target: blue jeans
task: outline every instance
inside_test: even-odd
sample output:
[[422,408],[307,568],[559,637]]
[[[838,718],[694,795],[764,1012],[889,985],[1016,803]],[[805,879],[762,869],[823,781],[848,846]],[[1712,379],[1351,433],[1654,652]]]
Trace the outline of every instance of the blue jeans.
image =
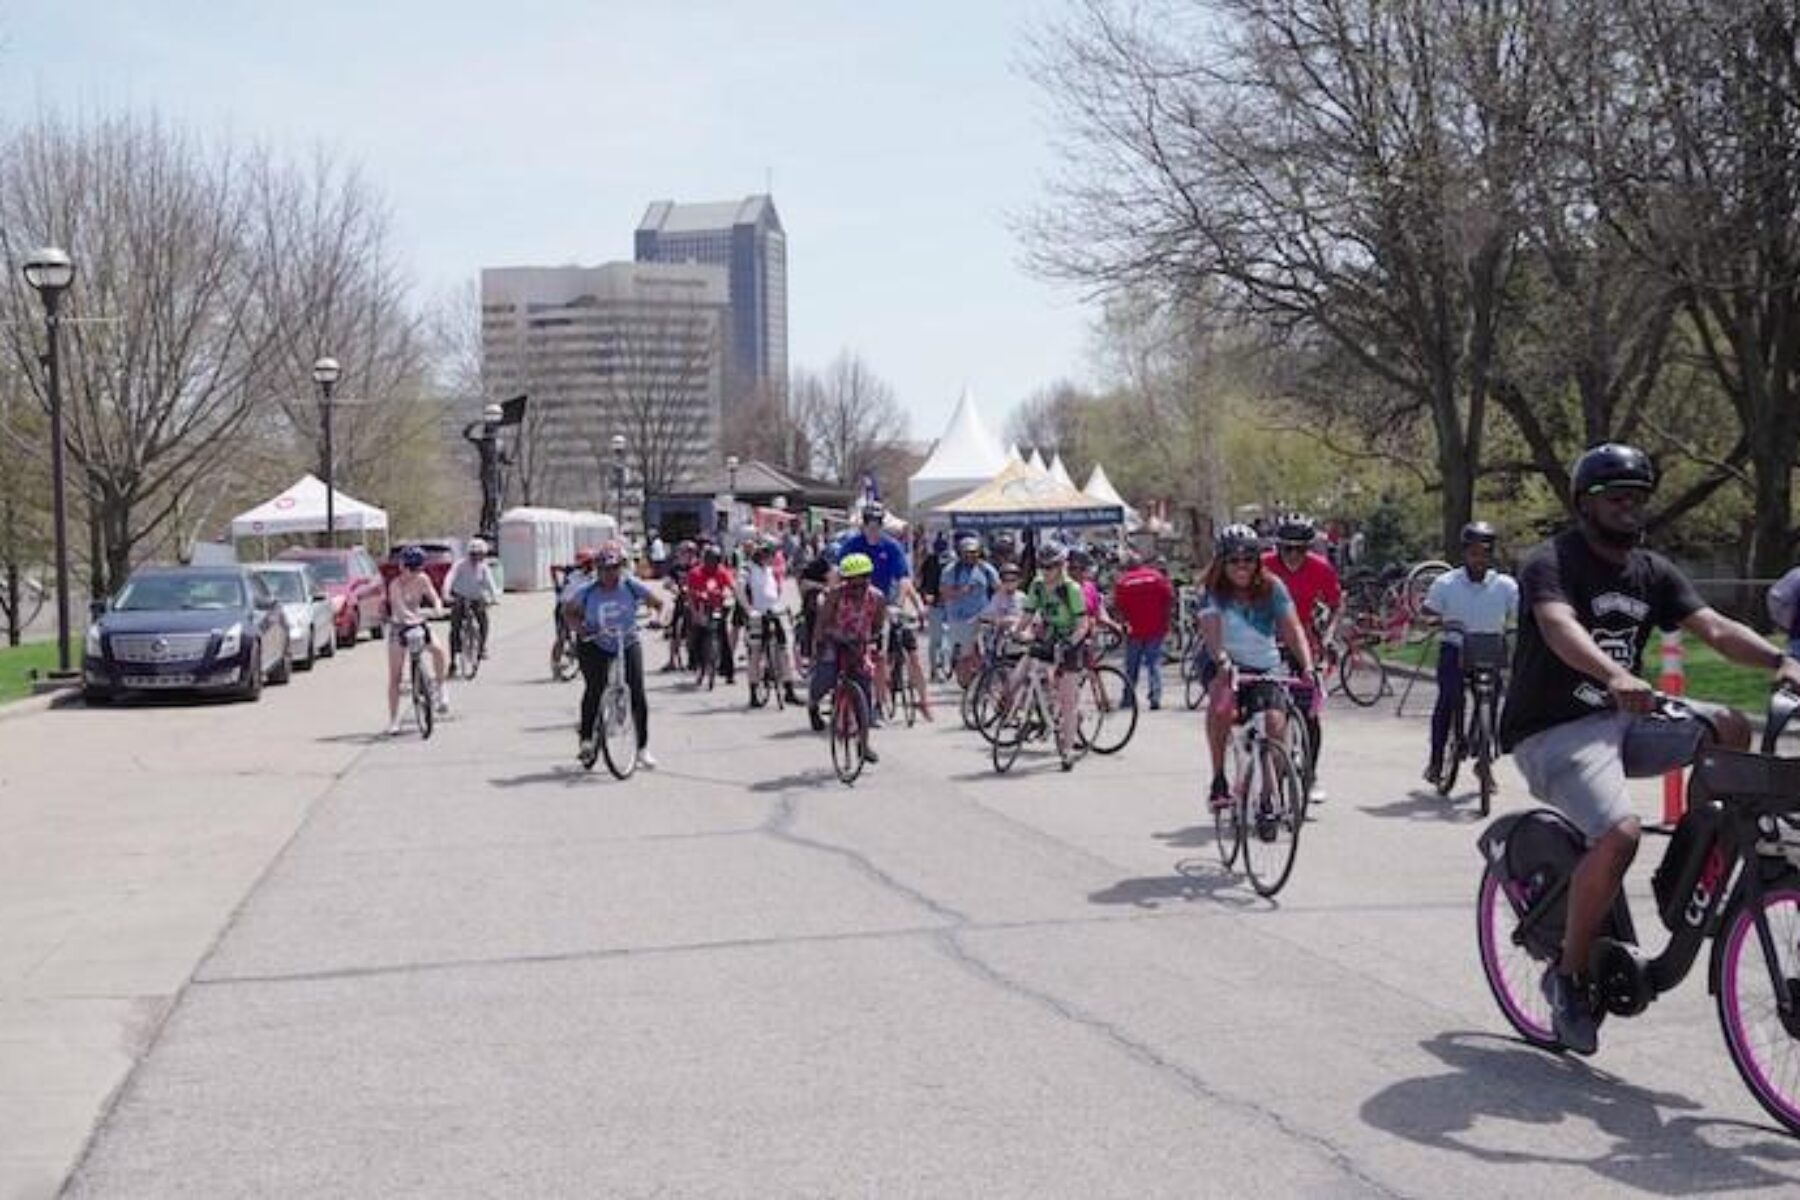
[[1152,705],[1160,706],[1162,693],[1161,665],[1164,638],[1150,639],[1128,638],[1126,644],[1125,670],[1128,700],[1134,704],[1140,664],[1146,669],[1149,683],[1149,700]]

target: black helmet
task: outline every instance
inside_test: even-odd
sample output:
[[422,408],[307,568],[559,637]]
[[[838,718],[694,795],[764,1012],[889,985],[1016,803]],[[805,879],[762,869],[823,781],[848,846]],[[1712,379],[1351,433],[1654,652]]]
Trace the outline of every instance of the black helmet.
[[1476,520],[1469,523],[1462,529],[1461,540],[1463,545],[1479,542],[1492,547],[1497,543],[1498,535],[1493,525],[1485,521]]
[[1276,530],[1276,541],[1283,545],[1298,545],[1310,547],[1316,539],[1316,525],[1310,516],[1298,513],[1290,513],[1280,518]]
[[1658,483],[1656,470],[1649,456],[1643,450],[1625,444],[1608,442],[1597,445],[1584,452],[1575,464],[1572,477],[1572,497],[1576,500],[1610,486],[1636,486],[1652,492]]
[[723,556],[722,551],[719,545],[710,542],[705,545],[702,553],[704,562],[709,565],[721,563]]
[[1260,538],[1254,529],[1247,524],[1236,523],[1227,525],[1218,531],[1215,541],[1215,554],[1220,557],[1225,557],[1235,553],[1254,552],[1260,549]]
[[864,524],[871,521],[884,522],[886,515],[885,507],[878,501],[869,501],[862,508],[861,520]]
[[1093,566],[1093,556],[1086,548],[1077,546],[1068,552],[1068,559],[1071,566],[1081,568],[1087,568]]

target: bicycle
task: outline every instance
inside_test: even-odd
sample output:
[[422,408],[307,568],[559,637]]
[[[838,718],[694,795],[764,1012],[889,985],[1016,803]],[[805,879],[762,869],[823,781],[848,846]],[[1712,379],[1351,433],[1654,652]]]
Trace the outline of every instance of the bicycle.
[[[1800,818],[1800,760],[1775,757],[1776,739],[1800,706],[1800,696],[1782,689],[1771,696],[1760,752],[1705,747],[1694,768],[1695,792],[1708,798],[1694,803],[1674,828],[1645,826],[1670,841],[1651,882],[1658,915],[1671,934],[1663,950],[1652,959],[1643,954],[1624,891],[1615,900],[1591,958],[1591,1002],[1600,1013],[1632,1017],[1686,978],[1707,939],[1713,940],[1707,975],[1727,1051],[1744,1084],[1765,1110],[1791,1132],[1800,1134]],[[1504,1018],[1528,1044],[1555,1052],[1562,1050],[1538,981],[1561,955],[1571,873],[1586,844],[1578,830],[1558,813],[1542,807],[1492,821],[1477,842],[1485,863],[1478,889],[1477,939],[1483,973]],[[1658,710],[1668,715],[1689,711],[1679,701],[1658,697]]]
[[464,599],[455,599],[451,612],[452,642],[459,647],[452,664],[452,673],[466,680],[474,680],[478,674],[485,646],[481,623],[474,610],[474,602]]
[[865,686],[858,676],[858,668],[865,666],[867,656],[864,642],[836,642],[835,647],[837,658],[837,678],[831,693],[830,732],[830,749],[835,773],[842,783],[850,786],[859,777],[867,762],[870,702]]
[[884,716],[890,719],[903,715],[907,726],[914,725],[920,699],[913,684],[908,666],[908,654],[905,648],[904,634],[909,630],[916,636],[922,624],[917,617],[905,613],[896,606],[890,606],[886,656],[888,677],[886,692],[882,705]]
[[785,693],[789,681],[785,679],[780,657],[785,655],[786,645],[779,614],[769,611],[758,618],[757,633],[749,648],[752,662],[760,658],[758,669],[747,671],[750,703],[752,707],[760,707],[772,696],[778,711],[785,706]]
[[1341,694],[1359,707],[1371,707],[1391,691],[1387,667],[1377,648],[1381,639],[1378,628],[1372,629],[1367,616],[1360,616],[1353,620],[1340,622],[1332,638],[1325,643],[1321,657],[1330,692]]
[[[1050,683],[1052,661],[1061,645],[1039,641],[1027,650],[1026,677],[1022,692],[1015,694],[1005,683],[997,705],[998,715],[990,741],[992,763],[997,773],[1004,774],[1013,766],[1024,743],[1051,737],[1055,727],[1054,695]],[[1078,728],[1065,752],[1071,761],[1080,757],[1088,747],[1081,740]]]
[[981,665],[969,686],[964,690],[960,706],[962,720],[965,727],[976,730],[990,743],[998,715],[998,702],[1011,671],[1018,661],[1021,653],[1018,643],[1008,630],[991,624],[984,627],[980,635]]
[[427,634],[423,625],[408,625],[401,634],[408,658],[407,680],[415,722],[422,738],[428,740],[434,731],[435,713],[435,691],[425,660]]
[[1119,753],[1131,740],[1139,722],[1139,705],[1128,700],[1129,686],[1123,670],[1099,660],[1105,652],[1103,646],[1097,654],[1090,652],[1083,667],[1077,690],[1078,739],[1101,756]]
[[698,658],[694,665],[696,686],[702,686],[709,691],[715,687],[717,676],[725,655],[729,653],[726,626],[726,605],[708,608],[702,615],[699,631]]
[[1265,675],[1232,682],[1239,712],[1229,743],[1227,776],[1232,786],[1228,803],[1212,807],[1218,852],[1225,869],[1232,870],[1241,854],[1250,884],[1259,895],[1272,898],[1286,885],[1296,858],[1300,831],[1305,819],[1306,788],[1288,745],[1270,736],[1267,721],[1269,712],[1290,707],[1289,686],[1303,680]]
[[1460,653],[1462,674],[1461,687],[1453,710],[1449,735],[1436,788],[1440,796],[1450,797],[1464,756],[1471,758],[1478,789],[1480,815],[1488,816],[1496,787],[1493,765],[1498,753],[1498,715],[1504,684],[1502,673],[1506,658],[1506,640],[1503,634],[1463,634]]
[[[596,723],[600,753],[614,777],[622,782],[633,774],[639,762],[639,731],[631,700],[626,663],[628,634],[636,629],[635,620],[629,630],[621,623],[604,623],[599,630],[602,636],[611,634],[618,647],[601,696]],[[591,770],[593,759],[584,757],[584,765]]]

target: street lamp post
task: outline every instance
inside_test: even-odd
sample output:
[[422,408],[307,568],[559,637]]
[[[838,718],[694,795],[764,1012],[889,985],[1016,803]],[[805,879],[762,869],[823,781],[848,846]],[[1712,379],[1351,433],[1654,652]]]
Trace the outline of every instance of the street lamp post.
[[739,458],[735,454],[726,456],[725,462],[728,486],[725,509],[722,519],[724,523],[722,532],[729,538],[733,520],[735,519],[735,499]]
[[332,400],[335,386],[342,372],[338,361],[331,357],[321,357],[315,361],[312,370],[313,378],[320,388],[323,429],[323,444],[322,461],[324,482],[326,487],[326,524],[325,545],[335,545],[335,496]]
[[62,293],[72,284],[75,267],[67,252],[55,247],[44,247],[30,254],[22,269],[27,282],[39,293],[45,308],[47,350],[43,357],[50,405],[54,543],[56,576],[58,667],[55,678],[66,680],[72,677],[68,611],[69,579],[64,467],[64,442],[59,359],[59,304]]
[[624,491],[626,475],[625,456],[627,441],[623,434],[615,433],[610,440],[613,458],[612,469],[615,497],[615,514],[621,539],[625,538],[625,524],[624,520],[625,504]]

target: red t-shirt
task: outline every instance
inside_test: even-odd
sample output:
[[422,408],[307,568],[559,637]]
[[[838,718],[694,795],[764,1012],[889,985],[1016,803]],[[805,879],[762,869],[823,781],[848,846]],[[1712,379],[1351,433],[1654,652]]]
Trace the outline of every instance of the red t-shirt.
[[1129,635],[1133,640],[1145,641],[1165,637],[1169,629],[1174,596],[1172,584],[1166,575],[1152,567],[1140,566],[1124,572],[1115,583],[1114,605],[1125,621]]
[[707,611],[722,607],[725,598],[734,591],[734,577],[730,569],[721,565],[710,568],[702,565],[693,568],[688,575],[687,586],[690,596]]
[[1313,627],[1314,615],[1321,599],[1327,608],[1334,612],[1342,606],[1342,590],[1337,572],[1323,555],[1310,551],[1298,570],[1290,572],[1282,561],[1278,550],[1270,550],[1264,554],[1263,568],[1285,584],[1309,641],[1317,649],[1317,631]]

